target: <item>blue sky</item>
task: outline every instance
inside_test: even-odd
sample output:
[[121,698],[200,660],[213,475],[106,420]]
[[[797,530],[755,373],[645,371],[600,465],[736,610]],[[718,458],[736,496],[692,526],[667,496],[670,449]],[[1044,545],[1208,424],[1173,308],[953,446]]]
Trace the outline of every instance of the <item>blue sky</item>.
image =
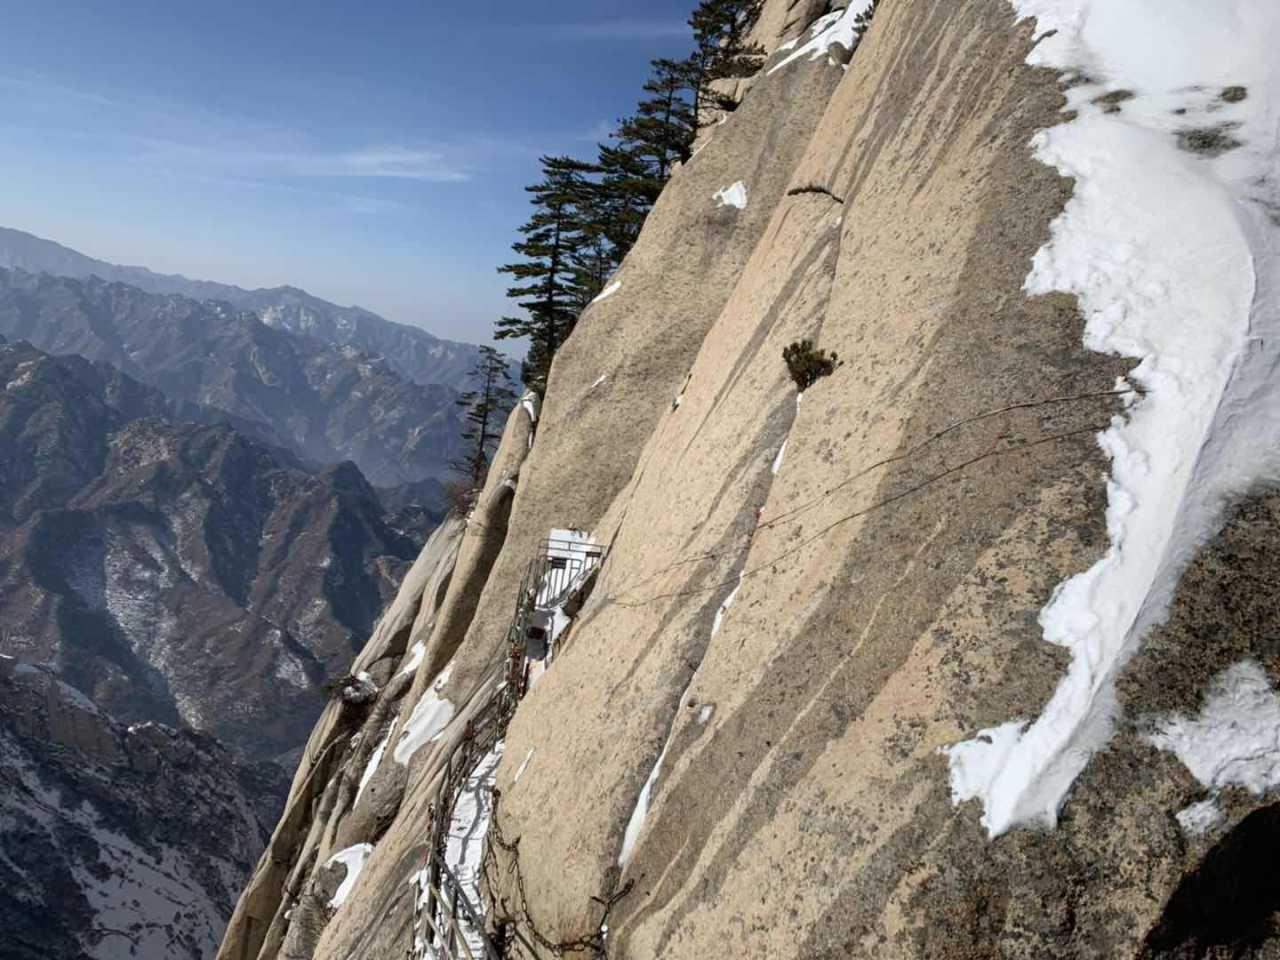
[[633,109],[651,58],[685,53],[691,0],[466,0],[451,4],[428,0],[217,0],[44,0],[5,6],[0,45],[0,225],[27,230],[104,259],[252,287],[291,283],[338,303],[355,303],[454,339],[488,340],[494,318],[507,308],[497,272],[528,209],[523,187],[537,176],[537,156],[546,152],[588,155],[614,119]]

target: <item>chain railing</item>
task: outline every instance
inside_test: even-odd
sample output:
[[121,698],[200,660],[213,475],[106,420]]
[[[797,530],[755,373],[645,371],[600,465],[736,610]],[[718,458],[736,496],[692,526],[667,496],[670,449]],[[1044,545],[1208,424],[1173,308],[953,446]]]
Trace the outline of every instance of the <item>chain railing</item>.
[[[499,946],[489,935],[483,906],[474,902],[447,862],[448,830],[459,794],[482,760],[503,737],[512,715],[528,688],[531,641],[537,646],[535,659],[549,661],[556,649],[550,638],[536,636],[551,611],[561,611],[581,601],[603,561],[605,549],[588,541],[553,538],[543,541],[538,556],[529,564],[521,583],[508,636],[502,680],[482,695],[486,698],[468,720],[463,733],[449,751],[431,806],[431,822],[426,865],[418,875],[411,932],[413,941],[408,952],[409,960],[500,960],[516,947],[520,956],[538,960],[538,955],[518,931],[506,931]],[[490,686],[497,677],[492,676],[484,682]]]
[[[426,867],[418,875],[418,892],[415,902],[412,945],[409,956],[416,960],[500,960],[488,939],[482,915],[447,864],[447,834],[459,793],[481,759],[493,749],[507,723],[503,683],[498,689],[485,694],[486,699],[469,719],[462,736],[455,742],[445,760],[444,769],[431,804],[431,823]],[[469,942],[462,924],[466,924],[478,946]]]

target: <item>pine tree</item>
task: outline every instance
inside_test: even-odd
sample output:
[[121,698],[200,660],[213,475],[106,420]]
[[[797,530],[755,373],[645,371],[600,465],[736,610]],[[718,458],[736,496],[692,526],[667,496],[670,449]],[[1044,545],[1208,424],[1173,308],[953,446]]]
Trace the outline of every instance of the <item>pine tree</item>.
[[610,236],[610,227],[615,217],[616,198],[603,180],[600,164],[592,165],[581,164],[581,175],[576,184],[574,195],[573,220],[576,228],[573,247],[569,251],[570,276],[568,288],[575,314],[579,314],[603,289],[608,278],[617,265]]
[[650,62],[654,72],[643,88],[650,97],[641,101],[634,116],[621,121],[617,139],[653,164],[655,180],[666,182],[675,162],[687,162],[698,129],[695,108],[699,74],[693,59],[680,60],[661,59]]
[[599,287],[620,264],[634,244],[647,217],[677,163],[688,161],[697,129],[695,114],[696,77],[691,60],[652,60],[653,71],[643,90],[650,95],[640,102],[634,115],[621,120],[613,144],[601,144],[597,166],[598,178],[587,185],[591,200],[583,209],[582,217],[589,238],[603,237],[604,245],[592,249],[593,263],[608,268],[597,272]]
[[462,393],[455,402],[466,411],[463,417],[465,426],[462,436],[468,448],[464,456],[451,462],[450,466],[458,474],[469,491],[478,490],[483,484],[493,450],[501,434],[502,417],[515,404],[516,396],[508,370],[508,359],[491,346],[481,346],[479,359],[469,372],[478,385],[478,389]]
[[496,339],[527,337],[531,341],[522,376],[530,386],[543,386],[555,353],[574,327],[579,306],[574,287],[573,255],[584,242],[579,210],[585,195],[587,177],[594,167],[567,156],[541,158],[543,181],[526,188],[533,198],[534,214],[519,230],[524,237],[511,247],[524,260],[499,267],[499,272],[511,274],[517,283],[506,292],[526,314],[521,317],[504,317],[496,323]]
[[691,62],[698,89],[698,117],[705,121],[707,113],[719,111],[731,112],[738,106],[733,97],[714,89],[712,85],[717,81],[751,76],[762,67],[765,57],[763,49],[756,45],[747,43],[747,38],[759,15],[763,4],[762,0],[703,0],[690,18],[689,24],[693,31],[696,49]]
[[530,346],[521,372],[526,385],[543,390],[553,357],[572,330],[581,311],[597,296],[637,240],[642,226],[677,163],[687,162],[701,122],[710,122],[715,113],[734,110],[737,101],[713,86],[720,81],[753,75],[764,62],[764,50],[747,42],[764,0],[702,0],[688,21],[694,33],[695,52],[686,60],[656,59],[635,114],[620,121],[613,144],[601,145],[594,165],[565,156],[541,158],[542,181],[528,188],[535,210],[529,221],[519,228],[523,238],[512,246],[522,259],[498,268],[515,279],[507,294],[521,309],[523,316],[503,317],[496,324],[495,338],[528,338]]
[[601,174],[598,189],[601,196],[598,206],[605,237],[609,244],[612,269],[616,269],[636,241],[647,216],[665,183],[665,178],[659,178],[655,165],[630,142],[621,141],[615,146],[601,146],[598,164]]

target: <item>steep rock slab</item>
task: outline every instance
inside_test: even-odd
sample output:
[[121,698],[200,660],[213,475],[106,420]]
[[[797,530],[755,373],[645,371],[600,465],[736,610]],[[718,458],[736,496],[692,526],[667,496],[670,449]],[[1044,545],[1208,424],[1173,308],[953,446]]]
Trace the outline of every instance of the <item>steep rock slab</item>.
[[[451,517],[434,532],[351,671],[366,672],[379,688],[375,701],[356,710],[335,700],[322,718],[304,752],[283,817],[233,916],[218,957],[240,959],[315,954],[321,935],[361,942],[362,950],[398,953],[408,941],[412,901],[408,887],[398,882],[422,867],[432,792],[441,774],[441,750],[465,730],[468,717],[465,702],[453,714],[450,735],[430,744],[421,734],[424,709],[446,703],[439,698],[451,670],[449,664],[466,634],[495,560],[503,549],[511,506],[539,417],[536,398],[526,397],[510,414],[484,488],[467,518]],[[343,910],[329,906],[339,870],[329,862],[333,855],[365,843],[375,847],[362,870],[359,890]]]
[[[467,734],[471,717],[499,681],[500,661],[490,664],[478,685],[460,694],[449,684],[461,648],[494,564],[504,549],[509,517],[540,415],[536,398],[527,395],[510,415],[484,487],[465,520],[453,519],[453,549],[441,557],[407,634],[408,652],[396,678],[407,677],[407,683],[387,687],[359,735],[366,748],[378,739],[368,760],[347,761],[340,778],[352,783],[364,763],[354,795],[340,790],[315,816],[303,805],[297,815],[310,824],[310,839],[336,851],[344,844],[371,842],[376,848],[361,873],[357,895],[342,910],[324,909],[323,903],[334,880],[325,860],[302,858],[289,887],[305,910],[283,919],[284,906],[257,956],[327,955],[332,942],[357,952],[398,954],[412,941],[414,887],[407,882],[425,865],[433,799],[452,747]],[[233,936],[234,922],[220,955],[239,958]],[[379,724],[381,710],[396,710],[392,722]],[[417,592],[409,583],[401,598]]]
[[[1029,159],[1025,144],[1061,103],[1052,75],[1023,66],[1031,35],[1002,4],[932,5],[886,4],[835,95],[749,268],[703,347],[681,407],[660,421],[615,540],[600,588],[564,657],[518,715],[508,744],[511,758],[536,743],[540,760],[504,798],[505,834],[521,836],[521,872],[535,918],[555,940],[593,927],[592,897],[636,883],[610,919],[610,942],[625,955],[694,955],[726,941],[748,955],[804,956],[850,950],[852,931],[878,920],[893,887],[879,872],[925,853],[893,844],[899,829],[929,837],[928,816],[953,816],[935,749],[956,735],[956,719],[982,707],[965,677],[999,675],[1004,656],[1030,648],[1026,680],[1001,695],[1037,702],[1051,690],[1056,660],[1038,648],[1033,615],[1058,581],[1092,560],[1103,537],[1099,480],[1104,464],[1091,439],[1118,404],[1112,385],[1125,366],[1086,353],[1069,300],[1026,301],[1021,280],[1067,195],[1061,180]],[[780,359],[783,345],[804,336],[838,352],[845,365],[797,401]],[[841,71],[825,58],[800,59],[766,78],[795,70]],[[590,784],[577,803],[559,790],[569,777]],[[861,914],[834,918],[856,888]],[[563,802],[574,812],[561,820],[535,814]],[[552,850],[574,851],[571,870],[554,860]],[[624,828],[640,819],[628,852]]]
[[[546,404],[523,411],[536,418],[536,439],[521,466],[513,500],[506,500],[500,489],[515,478],[509,462],[523,456],[510,426],[480,502],[485,512],[471,518],[479,529],[463,545],[458,572],[471,554],[477,558],[477,574],[454,578],[426,654],[432,669],[421,672],[404,708],[434,694],[456,706],[453,737],[465,722],[468,704],[492,683],[494,667],[500,663],[520,578],[552,526],[590,528],[638,470],[636,461],[656,419],[677,399],[708,327],[720,313],[783,192],[837,78],[825,71],[796,71],[766,86],[716,131],[709,144],[673,179],[647,224],[644,236],[555,360]],[[430,785],[436,783],[440,750],[420,750],[409,762],[408,783],[398,815],[362,873],[361,888],[374,891],[375,900],[355,903],[338,912],[315,945],[315,956],[337,955],[355,949],[403,949],[409,905],[397,887],[407,866],[421,862]],[[717,203],[717,192],[742,180],[750,198],[745,207]],[[500,554],[489,555],[495,539],[483,539],[495,517],[502,529]],[[452,664],[445,684],[435,687],[445,661]],[[274,956],[268,942],[260,956]]]
[[[512,507],[507,544],[493,571],[451,682],[459,689],[473,683],[500,649],[523,570],[554,526],[593,530],[615,496],[646,469],[640,454],[660,418],[681,393],[704,337],[722,310],[779,204],[838,78],[838,71],[796,70],[763,81],[723,125],[714,127],[699,151],[670,181],[647,221],[642,235],[606,289],[613,291],[588,308],[555,359],[536,434]],[[743,208],[718,202],[716,193],[742,181],[750,198]]]
[[[431,737],[404,754],[407,777],[397,813],[337,914],[244,957],[398,954],[410,941],[408,879],[420,866],[441,758],[490,684],[522,569],[551,525],[584,525],[612,547],[598,586],[546,675],[520,706],[505,743],[495,824],[506,839],[491,897],[536,940],[581,945],[606,933],[608,956],[1166,957],[1272,953],[1276,904],[1261,881],[1275,845],[1274,804],[1254,773],[1206,770],[1186,731],[1218,732],[1236,694],[1268,711],[1280,700],[1268,618],[1274,614],[1275,497],[1262,489],[1191,566],[1165,623],[1120,680],[1122,732],[1083,772],[1054,832],[1017,830],[990,841],[976,804],[955,805],[944,748],[1013,716],[1036,716],[1065,672],[1067,654],[1044,643],[1038,616],[1058,586],[1107,551],[1105,459],[1094,438],[1137,397],[1117,382],[1131,363],[1085,350],[1078,304],[1065,294],[1028,297],[1023,282],[1073,186],[1029,155],[1033,134],[1062,120],[1059,78],[1025,64],[1036,33],[1001,1],[886,0],[848,70],[809,32],[814,57],[777,54],[709,144],[672,182],[668,198],[732,130],[782,78],[818,77],[834,88],[750,247],[714,315],[698,333],[671,405],[628,390],[594,408],[586,402],[615,376],[586,363],[648,314],[622,314],[629,260],[556,361],[540,432],[522,474],[503,547],[460,647],[449,641],[408,697]],[[780,360],[783,345],[805,336],[839,352],[844,364],[797,399]],[[718,215],[759,211],[753,180],[720,169]],[[627,428],[637,398],[651,417],[614,467],[600,452]],[[688,195],[651,227],[678,247],[680,217],[703,215]],[[316,868],[308,895],[320,900],[342,879]],[[792,4],[776,0],[762,20],[785,32]],[[666,387],[679,369],[656,364],[650,382]],[[771,110],[809,110],[814,102],[792,97]],[[313,830],[342,805],[322,800]]]
[[[508,757],[536,756],[517,784],[502,773],[504,834],[521,837],[519,863],[529,911],[552,940],[594,929],[601,913],[589,897],[629,890],[608,918],[611,956],[698,956],[717,949],[766,956],[1170,956],[1213,947],[1263,949],[1276,905],[1253,892],[1207,894],[1233,867],[1250,877],[1273,844],[1265,798],[1236,794],[1228,835],[1203,855],[1183,856],[1173,820],[1198,794],[1177,796],[1175,762],[1150,763],[1151,739],[1119,742],[1087,768],[1056,833],[1018,833],[990,844],[970,807],[953,808],[940,749],[972,726],[1039,712],[1062,674],[1063,658],[1042,643],[1036,616],[1058,584],[1098,559],[1106,545],[1100,476],[1107,465],[1092,440],[1121,403],[1114,384],[1128,364],[1083,351],[1083,325],[1064,297],[1025,298],[1022,279],[1068,193],[1055,175],[1031,162],[1024,146],[1061,104],[1052,75],[1025,67],[1033,33],[1002,4],[929,5],[885,3],[798,172],[844,202],[842,236],[827,304],[805,325],[799,316],[815,285],[802,269],[784,297],[765,269],[752,272],[706,341],[734,363],[699,363],[676,419],[695,412],[696,426],[659,425],[646,472],[628,503],[601,586],[563,659],[521,710],[508,740]],[[779,390],[753,362],[795,335],[793,322],[846,362],[806,394],[782,452],[767,413]],[[1178,716],[1216,718],[1234,652],[1219,646],[1209,664],[1186,665]],[[1241,601],[1202,579],[1185,583],[1180,599],[1211,619],[1231,615]],[[760,307],[759,345],[748,339],[730,311],[738,298],[782,305],[773,317]],[[1266,630],[1254,614],[1236,643],[1265,649]],[[1255,554],[1244,566],[1266,584],[1270,564]],[[1276,674],[1253,654],[1262,686]],[[1133,682],[1149,696],[1162,688],[1154,678]],[[1271,531],[1258,529],[1245,542],[1270,543]],[[1149,729],[1171,720],[1133,716]]]

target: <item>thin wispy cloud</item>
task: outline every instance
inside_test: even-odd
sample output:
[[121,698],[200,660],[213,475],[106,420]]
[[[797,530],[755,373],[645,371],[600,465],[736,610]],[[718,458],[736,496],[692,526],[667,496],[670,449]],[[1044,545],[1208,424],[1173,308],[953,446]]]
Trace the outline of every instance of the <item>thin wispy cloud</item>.
[[603,21],[520,26],[520,30],[546,35],[575,39],[614,39],[619,40],[687,37],[691,31],[686,24],[676,21],[658,21],[627,19],[616,19]]
[[395,179],[442,183],[466,182],[471,176],[459,166],[452,163],[439,151],[393,146],[384,146],[346,152],[330,153],[265,154],[256,158],[256,162],[279,165],[283,170],[302,176],[343,177],[374,179]]
[[457,183],[469,181],[472,176],[462,163],[449,160],[443,151],[396,146],[378,146],[345,151],[305,150],[262,150],[251,147],[182,143],[165,140],[149,140],[142,160],[171,167],[182,166],[206,170],[214,169],[259,177],[298,179],[333,178],[337,179],[398,180],[437,183]]
[[391,199],[324,189],[316,189],[287,182],[197,172],[193,170],[175,170],[170,173],[178,179],[239,189],[294,195],[323,203],[360,216],[377,216],[402,212],[412,209],[410,205]]
[[386,142],[342,148],[318,144],[303,131],[285,129],[246,118],[214,113],[193,105],[169,102],[160,98],[98,93],[58,83],[41,76],[21,77],[0,73],[0,87],[24,93],[29,115],[45,117],[46,135],[83,137],[134,145],[137,160],[172,165],[183,163],[203,171],[220,170],[253,177],[328,178],[416,181],[426,183],[460,183],[470,179],[468,146],[461,143],[442,147]]
[[62,85],[41,76],[23,77],[0,74],[0,86],[22,91],[27,94],[54,95],[69,99],[81,101],[101,107],[118,107],[118,102],[99,93],[82,90]]

